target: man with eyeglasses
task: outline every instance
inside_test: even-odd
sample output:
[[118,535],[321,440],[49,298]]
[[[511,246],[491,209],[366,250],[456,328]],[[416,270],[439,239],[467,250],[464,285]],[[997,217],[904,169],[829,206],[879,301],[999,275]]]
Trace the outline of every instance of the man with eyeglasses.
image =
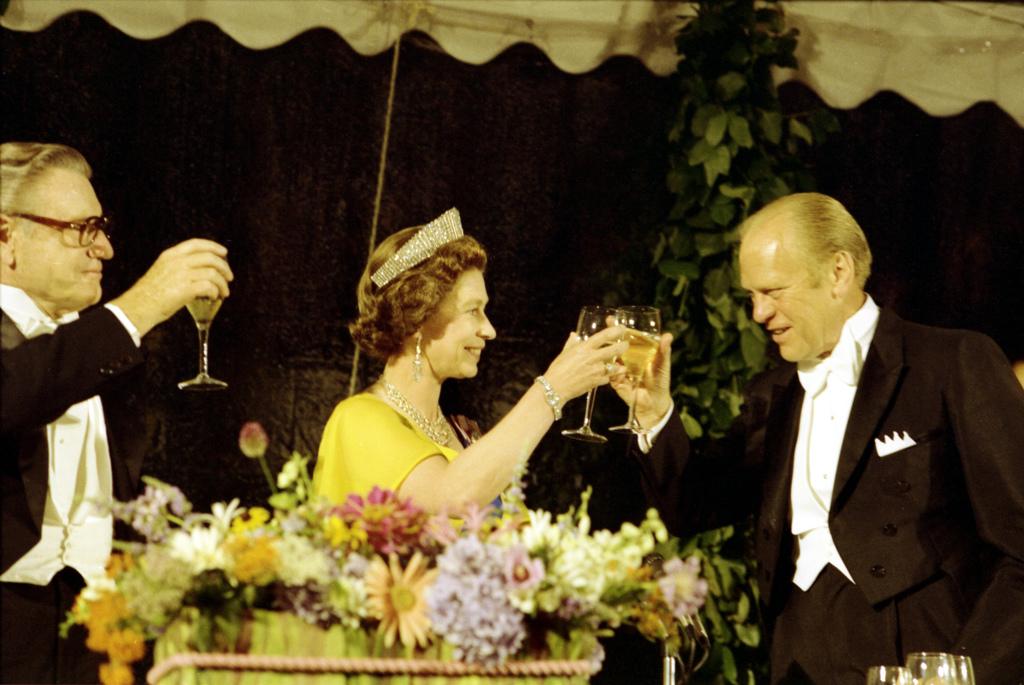
[[140,339],[195,297],[226,298],[233,277],[223,245],[196,238],[167,249],[130,290],[99,308],[103,265],[114,256],[109,223],[90,183],[91,168],[79,151],[60,145],[33,143],[0,144],[0,333],[2,363],[0,417],[0,483],[3,487],[0,553],[0,677],[3,682],[96,682],[101,657],[84,646],[84,631],[75,632],[66,640],[58,638],[58,629],[87,575],[102,573],[111,549],[113,521],[98,503],[131,498],[141,467],[142,449],[137,432],[110,425],[119,414],[109,397],[141,362]]

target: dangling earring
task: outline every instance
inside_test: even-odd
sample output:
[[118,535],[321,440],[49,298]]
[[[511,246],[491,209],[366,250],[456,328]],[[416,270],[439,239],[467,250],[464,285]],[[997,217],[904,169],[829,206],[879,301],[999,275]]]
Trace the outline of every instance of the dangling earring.
[[418,383],[422,377],[422,365],[421,334],[417,332],[416,339],[415,355],[413,362],[413,380]]

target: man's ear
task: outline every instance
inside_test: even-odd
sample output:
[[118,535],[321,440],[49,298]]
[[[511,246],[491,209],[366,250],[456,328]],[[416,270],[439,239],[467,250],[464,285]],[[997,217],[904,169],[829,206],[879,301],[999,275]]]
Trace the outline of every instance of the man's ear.
[[847,251],[839,251],[833,255],[830,273],[833,294],[840,298],[845,295],[855,283],[855,269],[852,257]]

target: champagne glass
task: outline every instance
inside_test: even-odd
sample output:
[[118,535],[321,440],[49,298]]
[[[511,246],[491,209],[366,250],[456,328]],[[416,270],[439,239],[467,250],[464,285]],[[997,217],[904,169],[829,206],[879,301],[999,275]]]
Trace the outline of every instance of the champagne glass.
[[628,342],[628,348],[623,354],[621,360],[626,370],[626,375],[632,386],[633,395],[626,423],[608,429],[612,431],[621,432],[643,433],[644,429],[636,419],[636,404],[639,384],[654,358],[658,349],[661,330],[660,321],[660,312],[657,308],[642,306],[632,306],[615,309],[615,324],[627,328],[622,339]]
[[198,297],[187,304],[187,308],[197,327],[199,343],[199,371],[194,378],[178,383],[178,389],[194,391],[209,391],[226,389],[228,384],[209,375],[208,370],[208,340],[210,327],[223,301],[221,298]]
[[966,655],[953,655],[956,680],[958,685],[975,685],[975,680],[971,658]]
[[956,667],[952,654],[937,652],[912,652],[907,655],[906,664],[915,685],[956,685]]
[[[613,317],[615,310],[611,308],[597,305],[588,305],[581,309],[576,330],[577,335],[584,340],[606,327],[609,317]],[[596,386],[587,393],[585,414],[582,425],[578,428],[563,430],[562,435],[570,438],[593,443],[606,443],[608,438],[591,430],[591,421],[597,388]]]
[[909,670],[905,667],[889,665],[882,665],[880,666],[872,666],[867,670],[866,685],[912,685],[912,681]]

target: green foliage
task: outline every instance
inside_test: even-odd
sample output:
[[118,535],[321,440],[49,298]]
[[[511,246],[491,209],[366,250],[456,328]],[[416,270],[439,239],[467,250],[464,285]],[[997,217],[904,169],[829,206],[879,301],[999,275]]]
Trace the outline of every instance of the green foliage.
[[[741,409],[743,386],[768,364],[766,334],[750,317],[746,295],[740,286],[737,253],[740,225],[751,213],[780,196],[813,188],[813,176],[805,160],[810,149],[839,127],[836,118],[827,110],[795,115],[783,112],[772,77],[773,67],[795,67],[796,29],[786,30],[782,8],[773,0],[706,0],[696,3],[696,14],[679,32],[675,41],[681,58],[676,75],[681,95],[679,110],[668,137],[673,150],[667,184],[676,199],[654,249],[653,262],[659,274],[655,302],[663,309],[665,330],[673,333],[673,394],[686,431],[699,444],[723,436]],[[752,683],[766,678],[766,658],[758,622],[755,577],[744,544],[750,532],[729,527],[697,536],[685,544],[684,552],[700,555],[709,584],[709,598],[703,614],[714,646],[709,662],[694,676],[697,682]]]

